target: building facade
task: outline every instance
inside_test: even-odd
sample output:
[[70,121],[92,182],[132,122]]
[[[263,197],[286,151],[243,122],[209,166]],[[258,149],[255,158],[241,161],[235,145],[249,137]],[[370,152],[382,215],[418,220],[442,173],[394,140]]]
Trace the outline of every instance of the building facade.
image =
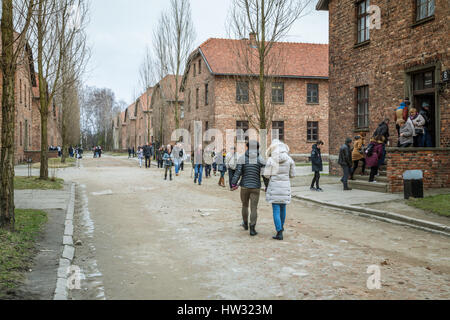
[[[39,93],[37,75],[34,69],[32,53],[29,47],[25,46],[23,54],[19,55],[15,80],[15,163],[22,163],[30,158],[37,159],[31,154],[41,152],[41,131],[39,105]],[[49,108],[48,131],[48,138],[49,144],[56,146],[61,145],[62,141],[60,127],[61,114],[58,106],[52,104]],[[2,77],[0,71],[0,102],[2,95]],[[0,119],[2,112],[0,108]],[[2,125],[0,120],[0,130]]]
[[416,169],[423,170],[425,174],[425,187],[430,188],[450,187],[450,114],[447,109],[450,105],[450,89],[444,75],[450,68],[450,25],[448,19],[450,15],[450,5],[448,0],[403,0],[399,1],[373,0],[356,1],[352,0],[320,0],[317,5],[317,10],[328,10],[330,23],[330,136],[331,171],[337,175],[340,170],[337,161],[338,152],[346,137],[352,137],[359,134],[366,134],[371,137],[379,124],[386,118],[391,119],[390,129],[391,135],[390,147],[396,146],[398,139],[394,121],[394,111],[399,105],[401,99],[410,98],[413,107],[420,111],[424,101],[430,104],[431,119],[430,128],[433,148],[417,149],[406,149],[388,148],[387,173],[390,192],[402,191],[403,185],[402,175],[405,170]]
[[[173,144],[177,141],[172,140],[172,135],[176,128],[175,113],[175,106],[176,102],[175,91],[176,85],[175,81],[178,80],[178,88],[181,83],[181,77],[176,78],[174,75],[168,75],[161,80],[154,88],[150,108],[152,111],[152,118],[151,122],[154,135],[154,141],[157,146]],[[184,100],[184,94],[179,91],[178,98],[179,122],[180,128],[183,128],[185,119]]]
[[[292,153],[295,157],[305,159],[310,155],[312,145],[320,140],[325,142],[323,153],[328,154],[328,45],[297,43],[280,43],[276,44],[272,50],[272,55],[267,60],[268,75],[265,85],[267,94],[266,105],[269,117],[267,129],[269,142],[271,138],[272,129],[278,129],[279,138],[289,145]],[[193,134],[194,121],[202,122],[203,133],[213,128],[219,130],[225,139],[227,130],[241,129],[245,132],[252,128],[258,130],[260,124],[255,106],[259,98],[259,83],[254,68],[255,62],[248,62],[241,53],[249,46],[253,51],[251,40],[209,39],[192,53],[184,74],[182,88],[184,94],[185,106],[184,128]]]

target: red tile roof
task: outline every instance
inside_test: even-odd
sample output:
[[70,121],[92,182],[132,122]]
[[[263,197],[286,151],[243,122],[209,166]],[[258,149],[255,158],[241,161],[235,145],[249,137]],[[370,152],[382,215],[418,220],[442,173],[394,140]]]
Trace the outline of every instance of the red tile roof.
[[[328,77],[329,64],[329,46],[325,44],[278,42],[274,44],[267,60],[270,66],[267,73],[271,75],[293,77]],[[250,46],[249,40],[238,40],[210,38],[199,47],[205,58],[213,74],[220,75],[254,75],[259,74],[258,68],[259,68],[257,49]],[[249,57],[249,64],[242,63],[247,59],[242,57]]]

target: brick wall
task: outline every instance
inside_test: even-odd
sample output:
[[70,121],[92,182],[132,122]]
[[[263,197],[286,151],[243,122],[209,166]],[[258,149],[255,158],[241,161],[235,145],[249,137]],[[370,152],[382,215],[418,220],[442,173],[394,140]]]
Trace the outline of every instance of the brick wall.
[[[319,121],[319,139],[324,141],[325,145],[322,149],[324,155],[328,153],[329,140],[328,123],[328,81],[317,79],[282,79],[277,81],[284,83],[285,93],[285,102],[274,107],[273,121],[284,121],[285,131],[285,141],[290,147],[292,154],[310,154],[313,143],[307,141],[307,121]],[[185,128],[193,133],[193,121],[202,121],[204,131],[207,123],[210,129],[219,129],[226,139],[226,130],[236,129],[236,122],[248,120],[242,105],[236,102],[236,77],[214,76],[205,68],[194,77],[193,68],[191,68],[186,78],[185,91],[184,91],[186,107]],[[319,104],[307,104],[307,83],[314,83],[319,84]],[[205,84],[208,84],[208,105],[205,105]],[[254,112],[255,108],[251,106],[252,98],[245,107]],[[199,88],[199,105],[196,109],[196,92]],[[198,65],[198,61],[202,57],[198,57],[191,62]],[[267,98],[270,102],[270,88]],[[255,80],[249,86],[257,84]],[[269,130],[269,141],[271,139]],[[191,96],[189,105],[189,95]]]
[[[450,68],[450,52],[448,46],[450,42],[450,26],[448,22],[450,7],[448,0],[437,0],[434,19],[419,25],[413,26],[415,10],[413,0],[392,1],[380,0],[372,0],[369,4],[379,6],[381,10],[381,30],[371,30],[370,41],[363,46],[356,46],[356,31],[355,0],[331,0],[329,4],[330,20],[330,150],[332,161],[331,171],[336,174],[340,169],[337,164],[337,157],[340,147],[344,142],[346,137],[353,137],[362,132],[357,129],[356,120],[356,87],[369,85],[369,110],[370,126],[364,132],[371,136],[381,121],[387,117],[393,119],[395,107],[399,105],[399,100],[411,95],[408,79],[410,69],[415,68],[435,68],[435,82],[439,82],[440,72]],[[450,147],[450,87],[448,86],[436,95],[439,101],[440,121],[440,147]],[[393,137],[391,146],[397,144],[395,125],[392,120],[390,130]]]
[[424,173],[424,186],[426,189],[435,188],[450,188],[450,148],[442,148],[430,150],[424,149],[412,149],[388,148],[388,161],[387,172],[389,183],[389,188],[390,192],[403,192],[403,173],[408,170],[422,170]]
[[[32,159],[32,162],[35,163],[39,163],[40,161],[40,151],[25,151],[24,156],[24,160],[25,162],[29,160],[27,159]],[[48,151],[48,158],[50,159],[54,158],[58,158],[58,152],[56,151]]]

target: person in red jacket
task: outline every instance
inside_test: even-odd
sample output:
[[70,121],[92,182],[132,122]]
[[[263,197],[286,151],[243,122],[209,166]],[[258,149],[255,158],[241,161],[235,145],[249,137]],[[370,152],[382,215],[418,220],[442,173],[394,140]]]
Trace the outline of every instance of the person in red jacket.
[[384,137],[380,135],[372,139],[370,144],[366,150],[366,163],[367,167],[371,168],[370,177],[369,182],[376,184],[375,177],[378,173],[380,164],[380,160],[383,156],[383,151]]

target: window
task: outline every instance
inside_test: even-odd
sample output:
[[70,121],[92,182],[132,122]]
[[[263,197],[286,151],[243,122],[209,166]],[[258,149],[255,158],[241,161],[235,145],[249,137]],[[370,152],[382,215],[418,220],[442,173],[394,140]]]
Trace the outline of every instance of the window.
[[188,112],[192,111],[191,110],[191,89],[189,89],[188,94]]
[[196,76],[196,64],[194,64],[193,75],[195,78]]
[[245,135],[249,128],[249,122],[247,121],[238,121],[236,122],[237,136],[237,140],[240,141],[246,141],[249,139]]
[[19,140],[20,142],[20,146],[24,145],[23,144],[23,142],[22,138],[23,140],[22,127],[22,122],[20,122],[20,136]]
[[284,83],[273,83],[272,86],[272,102],[275,103],[284,103]]
[[200,108],[199,107],[199,88],[197,88],[196,91],[196,109]]
[[272,139],[277,139],[281,141],[284,141],[285,138],[284,133],[284,121],[274,121],[272,125],[272,127],[274,134],[272,135]]
[[315,104],[319,103],[319,85],[317,84],[307,84],[307,103]]
[[201,60],[200,58],[198,65],[199,70],[199,74],[201,74],[202,71],[201,66]]
[[184,119],[185,118],[185,114],[184,107],[182,104],[180,107],[180,119]]
[[319,122],[307,122],[307,141],[310,142],[317,142],[319,139]]
[[369,25],[370,16],[368,12],[368,8],[370,5],[370,1],[368,0],[363,0],[357,4],[357,43],[361,43],[369,40],[370,38],[370,32]]
[[239,103],[248,103],[249,101],[249,82],[237,82],[236,85],[236,102]]
[[22,103],[22,81],[20,78],[19,83],[20,98],[20,103]]
[[205,105],[206,107],[209,103],[208,99],[209,91],[209,85],[207,84],[205,84]]
[[435,0],[416,0],[416,21],[417,21],[430,17],[434,15],[435,5]]
[[431,70],[429,71],[421,72],[414,75],[413,79],[414,85],[414,91],[418,91],[430,89],[434,89],[435,84],[434,83],[434,72],[435,71]]
[[369,126],[369,86],[362,86],[357,88],[357,127],[360,129],[368,128]]
[[205,126],[205,131],[208,131],[209,129],[209,123],[210,122],[206,121]]

